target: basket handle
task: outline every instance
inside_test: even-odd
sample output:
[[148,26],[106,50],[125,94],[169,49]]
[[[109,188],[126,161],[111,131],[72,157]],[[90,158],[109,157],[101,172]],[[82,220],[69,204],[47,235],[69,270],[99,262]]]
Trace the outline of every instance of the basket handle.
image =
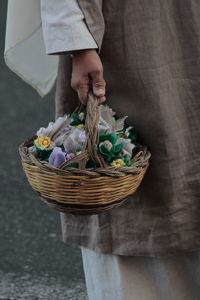
[[[95,162],[101,166],[99,167],[105,168],[107,165],[105,161],[101,155],[98,150],[98,138],[99,138],[98,134],[99,112],[99,102],[97,97],[91,92],[88,93],[87,107],[86,105],[87,111],[85,123],[85,129],[86,139],[85,144],[84,144],[82,149],[82,153],[76,156],[76,157],[69,161],[63,163],[60,167],[62,169],[75,162],[78,163],[80,169],[85,169],[85,168],[88,158],[90,158]],[[74,112],[80,113],[83,109],[84,105],[80,102],[77,108],[76,108]]]
[[97,97],[91,92],[90,91],[88,95],[87,108],[87,113],[86,115],[85,126],[86,142],[84,146],[84,148],[88,153],[90,158],[102,167],[108,166],[107,165],[98,150],[98,141],[99,137],[98,133],[99,113],[99,101]]

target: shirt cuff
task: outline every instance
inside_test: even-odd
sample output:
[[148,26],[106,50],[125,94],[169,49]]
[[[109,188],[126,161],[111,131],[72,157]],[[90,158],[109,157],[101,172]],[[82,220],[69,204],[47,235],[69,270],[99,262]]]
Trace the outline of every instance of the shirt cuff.
[[66,26],[60,26],[59,24],[59,27],[53,26],[44,27],[43,30],[45,42],[46,53],[49,54],[60,54],[60,52],[67,52],[71,53],[72,51],[86,49],[98,49],[98,46],[93,37],[90,33],[84,21],[80,20],[80,21],[76,22],[73,24],[69,24]]

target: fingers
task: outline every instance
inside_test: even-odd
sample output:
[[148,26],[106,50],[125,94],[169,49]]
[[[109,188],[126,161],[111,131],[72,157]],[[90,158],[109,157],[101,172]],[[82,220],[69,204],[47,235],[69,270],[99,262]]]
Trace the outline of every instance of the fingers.
[[72,78],[71,82],[71,86],[78,94],[78,96],[82,104],[86,105],[88,97],[88,94],[91,87],[93,88],[93,92],[96,97],[97,95],[98,101],[99,99],[99,104],[103,103],[106,99],[105,94],[105,81],[100,83],[99,82],[94,83],[94,81],[89,79],[89,77],[87,78],[80,78],[79,80],[75,80]]
[[90,85],[89,78],[87,77],[78,78],[76,79],[72,77],[71,84],[71,86],[76,92],[77,90],[78,96],[81,102],[85,105],[86,105],[88,96],[89,89]]
[[94,95],[99,98],[99,103],[101,103],[105,101],[106,99],[105,95],[105,91],[106,83],[103,77],[103,68],[99,68],[99,69],[92,72],[90,74],[92,81],[92,87]]
[[77,90],[78,96],[81,102],[85,105],[86,105],[88,97],[89,87],[88,85],[82,85],[84,86],[79,86],[81,87]]
[[92,72],[88,75],[82,76],[80,77],[76,76],[72,76],[71,83],[71,87],[75,90],[77,91],[80,100],[85,106],[87,102],[88,95],[90,88],[92,88],[94,95],[98,98],[99,102],[99,104],[103,103],[106,99],[105,95],[105,91],[106,83],[103,77],[103,72],[102,68]]
[[99,104],[103,103],[106,99],[106,97],[104,96],[99,98],[98,97],[99,103]]

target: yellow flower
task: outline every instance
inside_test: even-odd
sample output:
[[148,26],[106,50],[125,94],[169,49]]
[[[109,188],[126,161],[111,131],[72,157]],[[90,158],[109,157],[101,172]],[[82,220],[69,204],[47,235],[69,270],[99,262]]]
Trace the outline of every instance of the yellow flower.
[[117,131],[116,133],[119,137],[126,138],[127,138],[126,134],[122,131]]
[[115,160],[110,164],[115,167],[124,166],[125,165],[125,161],[124,163],[123,159],[117,159]]
[[35,145],[41,148],[47,149],[52,148],[56,145],[51,141],[51,139],[50,138],[46,136],[42,136],[42,137],[37,138],[34,142]]
[[85,125],[84,124],[80,124],[75,127],[77,128],[85,128]]

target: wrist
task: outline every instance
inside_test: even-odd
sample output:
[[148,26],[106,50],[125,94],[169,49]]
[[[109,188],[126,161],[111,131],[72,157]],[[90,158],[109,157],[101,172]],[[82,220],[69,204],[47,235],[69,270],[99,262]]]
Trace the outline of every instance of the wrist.
[[91,52],[91,53],[95,51],[97,54],[97,49],[81,49],[79,50],[74,50],[70,55],[72,58],[78,56],[76,55],[81,55],[82,54]]

